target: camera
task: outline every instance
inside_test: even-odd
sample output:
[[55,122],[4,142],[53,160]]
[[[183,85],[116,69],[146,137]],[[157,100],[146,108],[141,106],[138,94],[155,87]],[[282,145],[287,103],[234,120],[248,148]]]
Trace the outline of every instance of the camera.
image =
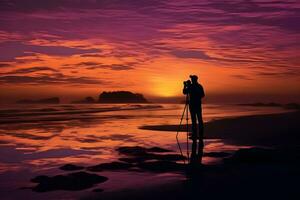
[[188,86],[191,85],[191,81],[189,80],[185,81],[183,83],[186,88]]

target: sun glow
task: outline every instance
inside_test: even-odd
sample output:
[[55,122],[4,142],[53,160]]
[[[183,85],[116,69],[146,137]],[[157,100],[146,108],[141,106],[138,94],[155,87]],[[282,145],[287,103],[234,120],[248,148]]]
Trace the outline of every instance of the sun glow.
[[181,92],[182,89],[179,81],[177,80],[168,78],[164,78],[158,77],[152,80],[153,84],[153,86],[151,89],[153,94],[158,95],[156,96],[167,97],[178,96]]

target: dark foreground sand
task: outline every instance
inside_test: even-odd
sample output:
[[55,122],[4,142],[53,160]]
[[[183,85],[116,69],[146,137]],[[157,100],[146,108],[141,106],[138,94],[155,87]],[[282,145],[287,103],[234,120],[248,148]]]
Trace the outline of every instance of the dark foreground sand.
[[[300,177],[300,144],[299,140],[300,112],[292,112],[290,113],[241,117],[230,119],[217,120],[212,122],[206,123],[205,132],[206,138],[219,138],[226,139],[238,144],[263,145],[268,147],[262,147],[238,150],[229,158],[224,158],[223,164],[211,166],[205,166],[193,168],[188,168],[177,171],[186,175],[186,180],[171,183],[144,187],[142,186],[125,190],[112,192],[94,193],[82,199],[144,199],[148,200],[161,199],[300,199],[300,193],[299,187]],[[140,128],[147,129],[165,131],[176,131],[179,127],[175,125],[161,125],[157,126],[145,126]]]

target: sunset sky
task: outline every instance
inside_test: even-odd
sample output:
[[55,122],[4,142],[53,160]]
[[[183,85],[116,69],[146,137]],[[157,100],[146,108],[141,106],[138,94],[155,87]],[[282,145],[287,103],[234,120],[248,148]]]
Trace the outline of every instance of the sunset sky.
[[60,0],[0,0],[0,94],[1,102],[13,102],[19,99],[59,96],[64,102],[89,96],[97,97],[101,91],[112,90],[126,90],[142,93],[150,99],[181,96],[182,82],[191,74],[197,74],[209,98],[213,100],[252,101],[281,101],[288,102],[297,101],[300,97],[300,1],[242,0],[215,1],[210,0]]

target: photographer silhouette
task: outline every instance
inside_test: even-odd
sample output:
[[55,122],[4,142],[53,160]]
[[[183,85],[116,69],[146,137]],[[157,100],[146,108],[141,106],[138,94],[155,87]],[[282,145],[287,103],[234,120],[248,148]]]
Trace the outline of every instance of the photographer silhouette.
[[[198,77],[195,75],[190,75],[191,82],[190,80],[184,82],[183,94],[188,95],[189,95],[189,107],[192,123],[192,134],[191,138],[193,142],[192,143],[192,151],[190,163],[194,163],[198,161],[202,162],[203,150],[204,146],[203,139],[203,133],[204,131],[202,115],[202,99],[205,95],[204,90],[201,84],[198,83]],[[197,151],[197,145],[198,147],[198,154]],[[197,120],[198,122],[198,126],[197,125]],[[198,130],[197,132],[197,126]]]

